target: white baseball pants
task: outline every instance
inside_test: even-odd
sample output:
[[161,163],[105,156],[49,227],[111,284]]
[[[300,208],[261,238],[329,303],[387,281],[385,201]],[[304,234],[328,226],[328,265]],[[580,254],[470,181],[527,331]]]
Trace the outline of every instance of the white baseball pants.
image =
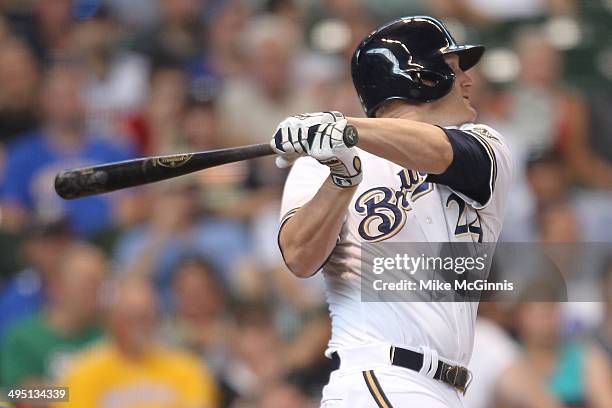
[[356,349],[348,353],[340,351],[341,361],[341,368],[332,372],[329,383],[324,387],[320,408],[409,408],[413,407],[434,408],[463,408],[460,392],[445,383],[427,377],[415,371],[400,367],[390,365],[384,357],[384,353],[388,353],[388,348],[377,348],[383,352],[379,357],[380,352],[370,347]]

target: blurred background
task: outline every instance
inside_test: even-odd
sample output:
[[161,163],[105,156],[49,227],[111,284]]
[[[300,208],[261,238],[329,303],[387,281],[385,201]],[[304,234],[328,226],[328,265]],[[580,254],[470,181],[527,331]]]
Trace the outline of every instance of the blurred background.
[[[0,384],[4,387],[55,385],[70,386],[70,401],[58,407],[315,407],[331,368],[323,354],[330,332],[321,276],[299,281],[285,270],[276,245],[280,193],[286,174],[267,159],[228,165],[156,185],[72,201],[62,201],[53,193],[53,176],[62,169],[147,155],[214,149],[268,141],[280,119],[303,111],[338,110],[349,116],[364,116],[350,80],[349,61],[356,43],[383,21],[406,15],[431,14],[444,20],[458,41],[481,42],[489,47],[482,62],[471,72],[480,120],[503,132],[513,150],[518,170],[510,198],[502,239],[514,242],[612,242],[612,0],[0,0]],[[546,395],[550,404],[569,407],[610,407],[612,339],[612,256],[596,264],[605,303],[482,305],[472,367],[477,379],[465,407],[540,406],[529,396]]]

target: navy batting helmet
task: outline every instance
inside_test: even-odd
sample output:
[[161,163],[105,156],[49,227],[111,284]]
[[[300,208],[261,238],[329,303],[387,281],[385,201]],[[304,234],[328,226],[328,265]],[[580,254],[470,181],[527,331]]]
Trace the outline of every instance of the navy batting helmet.
[[448,94],[452,88],[455,75],[444,59],[445,54],[458,54],[461,70],[466,70],[477,64],[484,52],[484,47],[480,45],[458,45],[444,25],[436,18],[425,16],[414,16],[399,19],[386,24],[375,30],[360,43],[352,58],[351,69],[353,81],[362,105],[368,117],[373,117],[380,106],[388,100],[402,100],[415,103],[430,102],[441,98]]

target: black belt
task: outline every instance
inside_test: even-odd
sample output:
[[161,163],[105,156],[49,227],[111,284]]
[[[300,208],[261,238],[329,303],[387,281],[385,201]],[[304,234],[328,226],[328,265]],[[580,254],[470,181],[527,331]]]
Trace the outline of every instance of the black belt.
[[[471,373],[467,368],[460,366],[453,366],[438,360],[438,366],[433,378],[449,385],[464,393],[467,389],[471,380]],[[398,366],[419,372],[423,365],[423,354],[406,349],[391,346],[390,353],[391,365]],[[332,367],[334,371],[340,367],[340,358],[337,352],[332,352]]]

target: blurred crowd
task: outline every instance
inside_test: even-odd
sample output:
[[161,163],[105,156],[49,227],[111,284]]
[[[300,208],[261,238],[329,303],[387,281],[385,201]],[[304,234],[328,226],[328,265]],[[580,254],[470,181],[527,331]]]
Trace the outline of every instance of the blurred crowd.
[[[172,181],[71,201],[59,199],[53,189],[53,178],[59,170],[148,155],[198,151],[267,142],[283,117],[302,112],[337,110],[348,116],[363,116],[350,76],[350,58],[356,43],[381,22],[404,15],[431,14],[443,19],[459,41],[483,42],[489,49],[482,63],[471,72],[480,120],[504,133],[513,151],[518,169],[509,202],[502,239],[514,242],[612,242],[612,2],[608,0],[67,0],[0,0],[0,385],[7,387],[70,386],[70,402],[63,407],[315,407],[331,366],[323,354],[330,331],[320,275],[300,282],[285,270],[276,246],[279,201],[285,174],[268,158],[218,167]],[[467,407],[538,406],[520,396],[531,392],[521,373],[530,372],[551,398],[566,407],[611,407],[609,367],[612,353],[612,258],[597,263],[604,302],[568,304],[483,305],[472,369],[483,379],[466,402]]]

